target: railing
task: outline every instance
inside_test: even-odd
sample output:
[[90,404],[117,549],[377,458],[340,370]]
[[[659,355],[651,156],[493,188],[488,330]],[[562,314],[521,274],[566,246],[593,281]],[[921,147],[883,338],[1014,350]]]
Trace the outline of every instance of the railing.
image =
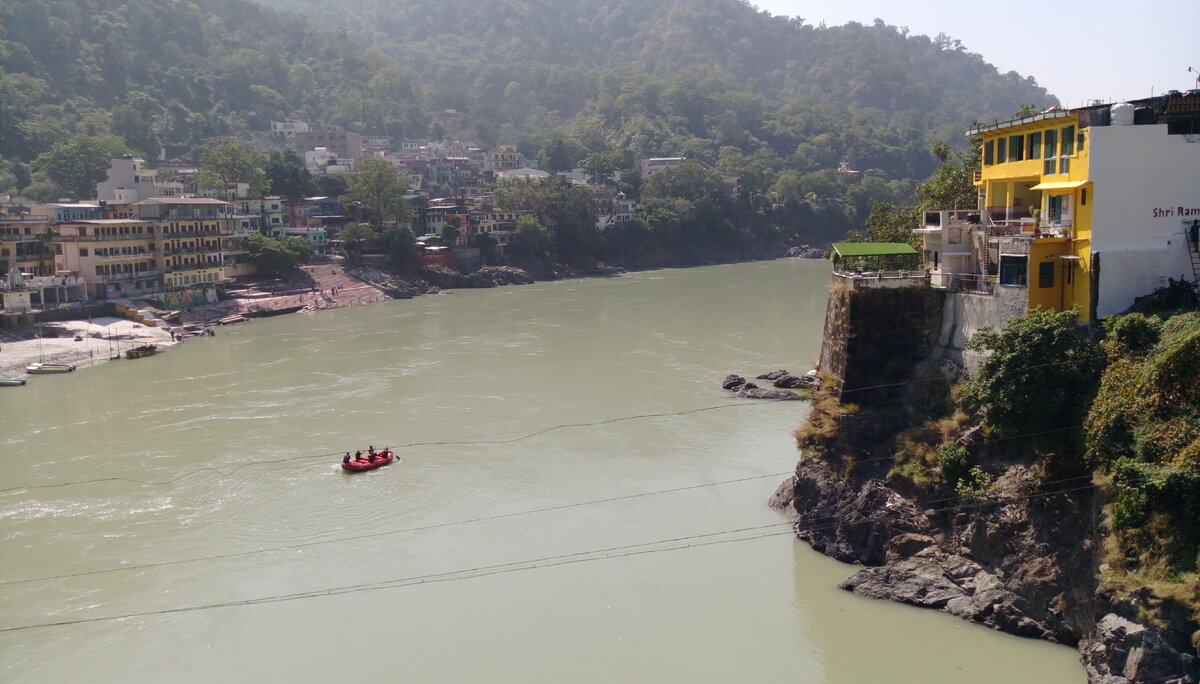
[[143,271],[139,273],[111,275],[98,277],[97,280],[102,283],[107,283],[124,282],[140,280],[157,278],[161,277],[161,273],[157,271]]
[[929,286],[930,278],[926,271],[886,271],[864,272],[834,271],[833,280],[853,289],[920,287]]

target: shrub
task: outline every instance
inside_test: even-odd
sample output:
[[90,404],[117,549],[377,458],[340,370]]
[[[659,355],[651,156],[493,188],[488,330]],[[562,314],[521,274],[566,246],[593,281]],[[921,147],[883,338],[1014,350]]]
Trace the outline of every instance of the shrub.
[[968,461],[968,452],[966,448],[954,443],[946,442],[937,447],[938,460],[941,470],[941,480],[952,488],[956,488],[963,479],[969,474]]
[[970,340],[969,349],[991,352],[976,373],[958,388],[956,398],[969,410],[987,407],[985,425],[990,433],[1001,437],[1062,430],[1079,423],[1095,390],[1103,364],[1101,349],[1077,328],[1075,311],[1058,312],[1036,309],[1027,315],[1012,319],[1001,331],[983,330]]
[[976,501],[982,499],[988,492],[994,479],[978,466],[974,466],[957,484],[955,488],[957,493],[963,498],[970,501]]
[[1121,354],[1130,353],[1139,354],[1147,352],[1157,344],[1160,338],[1163,326],[1159,319],[1145,316],[1139,312],[1125,315],[1108,317],[1101,322],[1107,333],[1106,346],[1114,353]]

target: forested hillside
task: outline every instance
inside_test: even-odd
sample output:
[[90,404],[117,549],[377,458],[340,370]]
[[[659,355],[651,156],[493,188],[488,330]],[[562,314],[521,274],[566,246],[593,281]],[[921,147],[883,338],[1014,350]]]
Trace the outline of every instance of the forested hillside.
[[[455,137],[491,144],[516,143],[524,154],[559,169],[601,154],[601,163],[629,170],[639,156],[686,156],[718,171],[740,175],[740,189],[753,202],[768,198],[777,225],[816,226],[834,237],[861,225],[875,202],[907,202],[917,180],[927,177],[939,163],[928,151],[935,140],[963,146],[962,131],[974,121],[1012,114],[1023,104],[1042,109],[1055,101],[1030,78],[1000,72],[950,38],[917,36],[881,23],[826,28],[767,14],[736,0],[555,0],[398,0],[268,0],[310,18],[240,0],[8,0],[0,8],[0,190],[40,189],[33,196],[50,196],[57,190],[38,178],[51,148],[83,135],[112,154],[130,150],[151,159],[164,147],[170,158],[195,162],[205,147],[233,138],[263,141],[271,120],[295,119],[399,138],[440,138],[444,132],[428,115],[449,107],[466,114],[465,127]],[[841,163],[861,174],[835,175]]]

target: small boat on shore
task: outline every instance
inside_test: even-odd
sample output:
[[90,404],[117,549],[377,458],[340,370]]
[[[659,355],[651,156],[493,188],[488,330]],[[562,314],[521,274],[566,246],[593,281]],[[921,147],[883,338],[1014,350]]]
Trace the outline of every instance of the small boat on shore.
[[32,363],[26,367],[26,372],[30,374],[52,374],[72,372],[76,369],[76,364],[64,364],[42,363]]
[[7,386],[21,386],[26,384],[26,380],[22,378],[0,378],[0,387]]
[[141,358],[153,355],[157,352],[157,346],[152,344],[146,344],[126,350],[125,355],[127,359],[134,359]]
[[386,449],[376,453],[375,461],[368,458],[363,458],[349,461],[342,464],[344,470],[355,472],[369,470],[388,465],[393,462],[394,458],[393,452]]

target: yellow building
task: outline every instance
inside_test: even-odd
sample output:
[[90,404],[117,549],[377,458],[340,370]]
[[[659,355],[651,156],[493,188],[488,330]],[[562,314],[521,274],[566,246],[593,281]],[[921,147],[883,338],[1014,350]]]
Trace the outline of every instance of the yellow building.
[[0,218],[0,277],[4,276],[12,269],[18,269],[23,273],[38,276],[52,276],[55,270],[52,250],[48,232],[51,224],[49,218],[16,216]]
[[138,297],[162,290],[163,278],[157,263],[157,248],[152,227],[149,222],[132,219],[97,219],[79,221],[58,225],[56,243],[56,263],[59,270],[77,272],[86,282],[89,296],[99,300],[124,297]]
[[235,214],[234,206],[228,202],[207,198],[152,198],[137,203],[140,218],[152,224],[155,238],[157,266],[163,277],[163,286],[167,288],[223,282],[229,277],[226,272],[226,248],[233,240],[233,235],[242,231],[235,225],[241,221]]
[[1186,240],[1191,221],[1200,220],[1200,145],[1192,142],[1200,132],[1200,90],[1130,102],[1066,110],[1056,109],[967,131],[979,138],[982,165],[975,178],[980,200],[976,209],[927,212],[917,232],[922,234],[932,285],[1023,301],[1025,309],[1079,310],[1083,322],[1125,310],[1136,298],[1167,284],[1167,278],[1198,279],[1196,247]]

